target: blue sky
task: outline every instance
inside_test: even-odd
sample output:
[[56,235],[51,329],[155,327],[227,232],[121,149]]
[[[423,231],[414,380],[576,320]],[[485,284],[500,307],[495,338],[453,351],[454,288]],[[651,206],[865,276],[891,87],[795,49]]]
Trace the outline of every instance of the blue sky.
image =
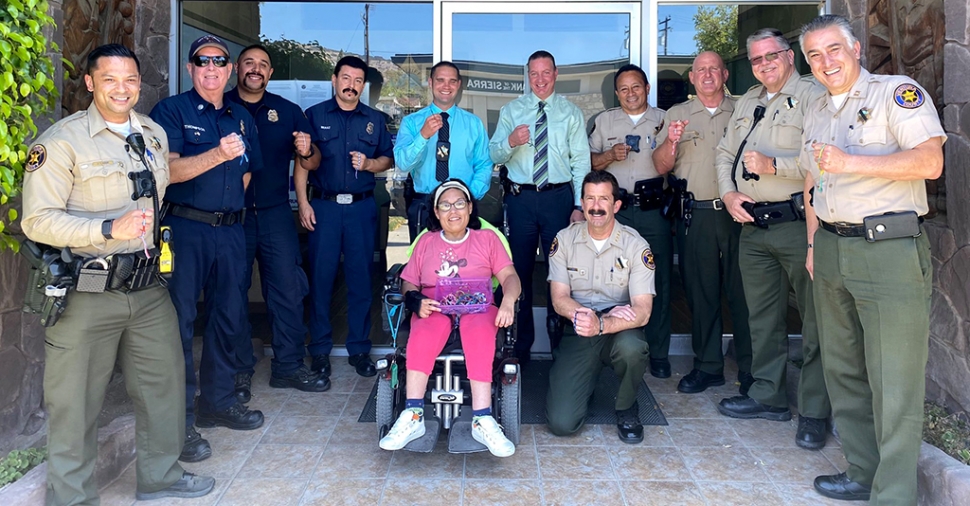
[[[611,59],[625,55],[623,31],[627,22],[624,16],[604,14],[596,15],[529,15],[525,17],[508,15],[477,15],[463,14],[455,18],[456,37],[455,58],[504,63],[520,62],[527,55],[540,47],[544,47],[563,59],[562,63]],[[363,53],[363,3],[275,3],[271,5],[263,3],[262,8],[261,31],[264,36],[273,39],[284,37],[301,42],[318,41],[325,47],[359,53]],[[400,53],[432,53],[432,5],[413,4],[375,4],[370,9],[370,54],[387,58]],[[671,15],[668,49],[669,54],[692,54],[695,50],[692,18],[696,6],[660,6],[658,19]],[[520,33],[515,37],[507,37],[509,29]]]

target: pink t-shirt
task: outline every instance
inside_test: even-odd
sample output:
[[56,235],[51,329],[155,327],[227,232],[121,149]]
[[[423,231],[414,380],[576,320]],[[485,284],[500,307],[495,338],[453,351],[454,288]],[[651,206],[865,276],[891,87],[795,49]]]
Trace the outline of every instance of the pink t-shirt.
[[420,237],[414,248],[411,258],[401,275],[403,279],[419,287],[425,296],[434,297],[437,279],[442,277],[457,278],[489,278],[513,262],[510,258],[498,236],[492,230],[470,230],[467,238],[458,244],[450,243],[443,238],[441,232],[429,232]]

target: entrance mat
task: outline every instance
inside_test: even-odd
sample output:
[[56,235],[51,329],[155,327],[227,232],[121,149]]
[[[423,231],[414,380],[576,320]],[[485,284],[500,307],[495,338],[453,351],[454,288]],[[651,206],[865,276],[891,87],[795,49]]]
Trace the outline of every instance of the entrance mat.
[[[533,360],[529,365],[522,367],[522,385],[521,424],[546,424],[545,403],[548,389],[549,377],[552,361],[541,361]],[[615,393],[619,385],[619,379],[609,367],[603,367],[593,395],[585,423],[596,425],[616,424],[615,407]],[[637,397],[641,423],[645,425],[669,425],[646,384],[641,381]],[[375,381],[369,399],[358,418],[359,423],[376,423],[376,406],[377,382]]]

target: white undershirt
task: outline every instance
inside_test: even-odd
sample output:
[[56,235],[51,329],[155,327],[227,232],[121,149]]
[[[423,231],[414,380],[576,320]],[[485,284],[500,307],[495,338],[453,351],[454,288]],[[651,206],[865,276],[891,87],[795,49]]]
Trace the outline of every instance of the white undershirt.
[[718,107],[706,107],[706,108],[709,112],[709,113],[713,115],[716,112],[717,108]]
[[634,115],[632,114],[628,115],[635,125],[645,114],[645,112],[642,113]]
[[130,120],[123,123],[115,123],[106,121],[106,124],[109,130],[113,131],[119,134],[126,138],[132,132]]
[[595,247],[597,252],[601,252],[608,241],[609,239],[608,237],[605,239],[599,240],[592,238],[591,239]]
[[768,101],[772,100],[775,95],[777,95],[777,92],[773,93],[769,92],[767,92],[767,99]]
[[847,99],[848,92],[836,95],[832,95],[832,99],[836,109],[840,109]]

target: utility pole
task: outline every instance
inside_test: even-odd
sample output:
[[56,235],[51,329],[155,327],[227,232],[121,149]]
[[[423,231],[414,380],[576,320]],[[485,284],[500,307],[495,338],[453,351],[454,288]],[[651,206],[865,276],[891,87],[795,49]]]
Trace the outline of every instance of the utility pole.
[[668,55],[668,32],[673,29],[668,25],[671,20],[671,17],[668,15],[663,21],[658,24],[663,25],[663,27],[658,31],[662,32],[661,38],[664,49],[664,55]]
[[364,27],[364,58],[365,62],[369,67],[369,14],[370,4],[365,3],[364,8],[364,12],[362,16]]

